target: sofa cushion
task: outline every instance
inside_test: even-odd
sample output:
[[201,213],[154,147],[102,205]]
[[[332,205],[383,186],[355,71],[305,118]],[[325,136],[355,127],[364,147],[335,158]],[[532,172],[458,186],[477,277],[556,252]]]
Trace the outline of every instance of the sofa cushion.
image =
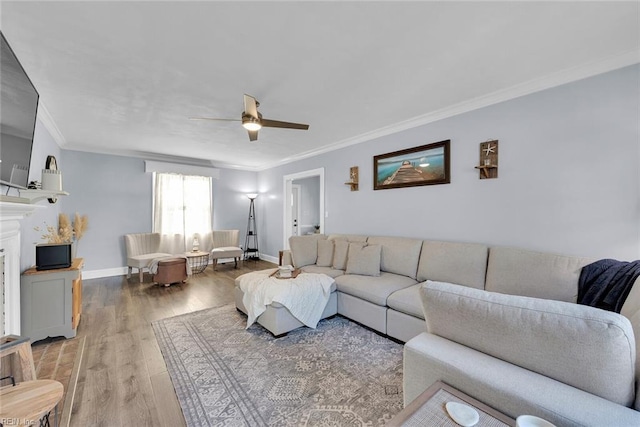
[[166,253],[151,253],[147,254],[132,256],[127,258],[127,265],[132,267],[136,267],[140,269],[143,268],[148,268],[149,264],[155,259],[160,258],[165,258],[173,255]]
[[424,320],[424,315],[423,308],[420,296],[420,291],[421,285],[419,282],[418,284],[396,291],[389,296],[387,300],[387,305],[391,308],[395,310]]
[[416,284],[415,280],[405,276],[385,272],[381,272],[379,277],[350,274],[346,274],[335,278],[338,291],[343,293],[348,294],[381,306],[386,306],[389,295],[396,291]]
[[334,251],[334,240],[327,240],[321,239],[317,241],[318,249],[318,254],[317,258],[316,265],[320,267],[330,267],[332,266]]
[[318,248],[317,241],[320,239],[326,239],[326,235],[316,234],[311,235],[301,236],[291,236],[289,239],[289,243],[293,260],[293,265],[297,268],[308,265],[315,264],[318,256]]
[[484,290],[488,253],[488,246],[482,244],[453,242],[431,241],[427,240],[423,242],[418,269],[417,280],[421,282],[428,280],[447,282],[468,286]]
[[[636,346],[636,383],[640,385],[640,358],[637,358],[637,356],[640,352],[640,310],[633,315],[634,316],[629,317],[625,316],[629,319],[633,329],[635,338]],[[635,410],[640,411],[640,393],[637,393],[635,401],[633,406]],[[636,281],[635,285],[639,284]]]
[[333,261],[332,265],[333,269],[341,270],[345,270],[346,268],[348,251],[349,247],[349,242],[345,240],[334,240],[334,254]]
[[635,340],[630,322],[624,316],[592,307],[557,301],[493,293],[452,284],[429,281],[421,287],[421,292],[428,332],[451,340],[484,353],[557,380],[622,405],[629,406],[633,403],[635,394]]
[[380,270],[384,271],[404,275],[415,279],[422,245],[422,241],[417,239],[404,238],[398,237],[370,237],[366,240],[368,244],[376,244],[382,246]]
[[359,243],[350,243],[348,251],[346,270],[346,274],[355,274],[369,276],[380,276],[381,245],[363,245]]
[[582,267],[592,262],[591,259],[574,257],[503,247],[490,247],[485,290],[493,292],[570,302],[576,303],[578,290],[578,280]]
[[363,243],[367,242],[368,237],[363,235],[347,234],[331,234],[327,236],[328,240],[343,240],[349,242],[358,242]]
[[630,318],[640,311],[640,277],[638,277],[634,283],[621,309],[620,314],[624,315],[625,317]]

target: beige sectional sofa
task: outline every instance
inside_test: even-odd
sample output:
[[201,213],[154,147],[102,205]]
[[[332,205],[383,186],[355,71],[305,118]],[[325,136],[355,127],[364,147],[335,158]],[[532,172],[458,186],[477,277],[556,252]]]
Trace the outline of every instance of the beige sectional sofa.
[[[640,425],[640,395],[637,391],[636,343],[640,329],[640,286],[634,286],[619,314],[576,304],[580,271],[591,259],[471,243],[446,242],[405,238],[352,235],[317,235],[291,238],[290,250],[283,253],[283,264],[291,264],[305,271],[325,273],[335,278],[336,290],[327,316],[337,313],[405,343],[404,373],[405,405],[436,380],[441,379],[513,417],[526,413],[541,416],[561,425]],[[454,291],[448,292],[475,302],[469,306],[487,314],[487,310],[478,302],[486,298],[496,307],[516,306],[513,312],[500,308],[495,318],[480,317],[459,305],[450,305],[445,314],[436,309],[430,314],[429,303],[439,305],[437,298],[428,295],[437,286],[452,286]],[[461,325],[469,334],[457,335],[444,328],[428,330],[428,324],[438,325],[431,316],[448,316],[444,324]],[[534,304],[551,305],[556,312],[524,320],[518,317],[524,309],[518,305],[524,304],[533,313],[541,313]],[[561,314],[575,309],[577,325],[551,322],[551,328],[543,319],[555,316],[565,319],[573,316]],[[269,323],[288,321],[286,308],[273,306]],[[511,349],[523,343],[513,339],[519,335],[527,337],[520,356],[512,357]],[[624,387],[624,399],[609,395],[609,388]],[[548,345],[549,333],[555,329],[555,342],[565,345]],[[596,318],[596,327],[579,326]],[[567,353],[574,343],[580,351]],[[508,297],[507,301],[492,301],[497,297]],[[613,355],[626,350],[626,358]],[[243,296],[236,288],[236,301]],[[483,336],[492,344],[485,347]],[[530,359],[539,361],[532,364],[525,363]],[[585,373],[590,380],[584,385]],[[465,292],[478,292],[469,297]],[[576,365],[579,369],[564,369]],[[295,325],[289,323],[283,330]]]

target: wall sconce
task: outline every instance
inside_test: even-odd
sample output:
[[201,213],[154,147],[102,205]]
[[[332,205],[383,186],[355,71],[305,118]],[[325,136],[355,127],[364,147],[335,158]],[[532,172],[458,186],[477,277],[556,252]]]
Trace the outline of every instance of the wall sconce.
[[348,182],[345,182],[345,184],[350,186],[352,192],[353,191],[358,191],[359,189],[359,175],[358,166],[354,166],[350,168],[350,177]]

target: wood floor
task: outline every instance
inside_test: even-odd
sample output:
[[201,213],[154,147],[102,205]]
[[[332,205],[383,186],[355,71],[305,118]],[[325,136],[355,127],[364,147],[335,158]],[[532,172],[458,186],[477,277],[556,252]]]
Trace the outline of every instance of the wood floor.
[[248,261],[240,263],[238,269],[233,269],[233,263],[219,264],[215,273],[209,265],[204,273],[192,276],[187,283],[166,288],[150,284],[150,275],[145,275],[146,283],[139,284],[137,274],[128,279],[124,276],[88,280],[83,281],[83,311],[78,331],[78,336],[86,336],[85,351],[71,416],[71,426],[184,426],[185,422],[151,325],[152,321],[181,314],[233,303],[234,278],[241,274],[276,266],[265,261]]

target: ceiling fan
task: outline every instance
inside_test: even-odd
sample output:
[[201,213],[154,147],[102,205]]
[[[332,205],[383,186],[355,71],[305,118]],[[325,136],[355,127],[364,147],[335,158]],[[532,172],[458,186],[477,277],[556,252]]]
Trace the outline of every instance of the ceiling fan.
[[244,94],[244,110],[240,119],[209,118],[207,117],[190,117],[191,120],[233,121],[241,121],[243,126],[248,132],[250,141],[256,141],[258,137],[258,130],[263,127],[284,128],[289,129],[308,130],[309,125],[296,123],[265,119],[262,116],[258,111],[259,102],[254,97]]

